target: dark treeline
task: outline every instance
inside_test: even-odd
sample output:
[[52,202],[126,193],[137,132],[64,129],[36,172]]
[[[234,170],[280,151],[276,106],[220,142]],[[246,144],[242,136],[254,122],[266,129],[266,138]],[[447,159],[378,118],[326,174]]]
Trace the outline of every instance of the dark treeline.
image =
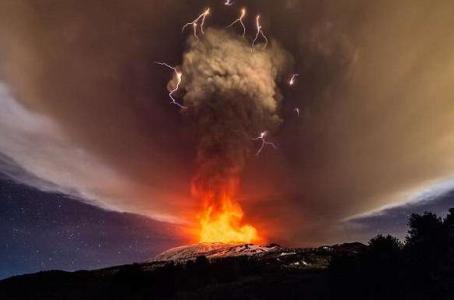
[[380,235],[370,240],[369,245],[364,252],[358,255],[344,255],[334,256],[329,269],[330,285],[334,296],[364,299],[454,299],[454,208],[451,208],[447,216],[443,219],[432,213],[427,212],[421,215],[417,214],[411,215],[409,219],[409,231],[404,243],[390,235],[386,236]]
[[[335,299],[454,299],[454,209],[451,209],[448,215],[443,219],[431,213],[415,214],[409,218],[409,229],[407,239],[402,242],[391,236],[377,236],[370,241],[368,246],[357,244],[362,247],[332,247],[332,250],[308,250],[311,255],[329,257],[331,262],[328,268],[316,266],[314,261],[312,267],[290,267],[282,261],[286,258],[293,259],[289,256],[268,259],[249,257],[233,257],[210,261],[203,256],[184,264],[176,264],[171,262],[161,267],[149,269],[146,264],[137,264],[96,271],[82,271],[71,273],[56,271],[27,275],[0,281],[0,299],[11,300],[20,299],[47,300],[60,299],[75,300],[92,299],[127,300],[145,299]],[[308,259],[307,254],[295,254],[295,260]]]

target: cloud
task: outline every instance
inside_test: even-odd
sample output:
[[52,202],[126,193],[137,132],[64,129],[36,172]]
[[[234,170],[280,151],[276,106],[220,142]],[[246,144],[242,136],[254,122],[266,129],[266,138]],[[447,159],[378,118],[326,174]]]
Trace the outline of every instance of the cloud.
[[420,192],[410,197],[411,201],[376,211],[372,213],[351,218],[345,222],[345,227],[349,229],[354,237],[361,240],[366,241],[370,238],[371,232],[378,234],[391,234],[404,240],[408,230],[408,218],[413,213],[417,213],[421,214],[425,212],[431,212],[444,217],[449,209],[453,207],[454,201],[454,185],[452,180],[448,180],[443,182],[435,184],[429,189]]
[[[144,213],[135,209],[135,201],[141,202],[146,201],[137,194],[138,187],[113,169],[99,161],[82,148],[72,143],[52,120],[42,115],[31,112],[15,101],[4,84],[0,83],[0,134],[1,138],[0,149],[0,166],[3,173],[19,182],[33,186],[45,191],[50,191],[69,195],[80,200],[103,208],[121,211],[134,211],[138,213]],[[159,209],[152,209],[150,204],[150,215],[158,219],[167,219],[165,215],[160,215]]]
[[[267,153],[246,163],[240,197],[248,215],[260,226],[268,228],[278,238],[295,243],[320,243],[345,239],[342,220],[352,216],[369,212],[403,200],[398,196],[427,184],[452,176],[454,147],[453,114],[454,38],[450,31],[454,25],[452,1],[382,1],[373,3],[354,0],[330,2],[296,1],[271,1],[251,1],[248,10],[248,34],[253,34],[253,16],[260,11],[265,33],[279,42],[295,59],[295,70],[302,75],[293,90],[279,85],[283,98],[278,113],[285,121],[272,137],[279,143],[279,151]],[[58,1],[24,1],[0,3],[0,33],[1,77],[14,97],[8,96],[0,111],[13,110],[18,117],[2,119],[1,152],[30,173],[65,190],[75,190],[103,206],[150,215],[161,215],[189,219],[187,214],[196,204],[189,196],[189,185],[194,169],[197,141],[189,134],[186,122],[168,101],[166,86],[169,75],[152,62],[165,60],[174,66],[180,64],[185,48],[181,25],[192,19],[208,4],[204,1],[115,1],[107,7],[102,2]],[[213,13],[207,21],[207,27],[225,27],[237,16],[232,10],[212,2]],[[294,106],[301,106],[301,118],[294,116]]]

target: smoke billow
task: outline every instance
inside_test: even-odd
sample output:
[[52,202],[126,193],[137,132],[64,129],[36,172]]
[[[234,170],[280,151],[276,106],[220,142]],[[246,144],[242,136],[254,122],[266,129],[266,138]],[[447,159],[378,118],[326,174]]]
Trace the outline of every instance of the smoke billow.
[[[190,40],[185,52],[181,26],[195,17],[207,6],[213,9],[207,24],[223,28],[238,17],[238,6],[227,7],[220,1],[139,0],[113,1],[42,0],[0,1],[0,80],[10,95],[0,90],[0,171],[30,185],[78,196],[87,202],[106,208],[186,221],[200,203],[189,198],[188,185],[194,173],[193,149],[198,149],[196,182],[213,187],[222,185],[241,173],[241,202],[246,212],[255,212],[250,221],[277,242],[312,245],[358,239],[357,228],[345,228],[342,220],[406,201],[414,192],[452,176],[454,165],[454,100],[454,35],[453,0],[427,1],[423,0],[379,1],[342,0],[338,1],[276,0],[247,1],[246,33],[250,38],[254,33],[254,16],[260,12],[266,36],[276,38],[295,58],[295,71],[302,75],[291,89],[281,89],[286,101],[281,102],[276,84],[284,72],[290,57],[273,42],[264,50],[260,46],[253,52],[245,40],[222,31],[209,30],[197,40]],[[155,64],[155,60],[175,63],[184,53],[181,70],[184,74],[178,97],[188,108],[181,117],[169,102],[165,87],[170,72]],[[257,150],[251,139],[266,129],[271,131],[279,125],[279,116],[288,116],[273,136],[279,143],[279,150],[244,163]],[[188,136],[185,124],[190,124],[198,139]],[[293,111],[296,106],[302,109],[299,119]]]
[[195,132],[198,143],[197,156],[198,173],[194,182],[194,188],[217,194],[236,180],[244,166],[246,158],[250,155],[253,138],[264,130],[274,130],[281,122],[279,115],[279,105],[281,98],[276,82],[280,79],[282,73],[289,65],[289,55],[275,41],[267,48],[262,47],[252,50],[246,40],[239,37],[220,30],[209,29],[201,40],[190,38],[188,50],[184,54],[183,63],[181,67],[183,75],[182,88],[184,92],[184,105],[188,107],[185,112]]

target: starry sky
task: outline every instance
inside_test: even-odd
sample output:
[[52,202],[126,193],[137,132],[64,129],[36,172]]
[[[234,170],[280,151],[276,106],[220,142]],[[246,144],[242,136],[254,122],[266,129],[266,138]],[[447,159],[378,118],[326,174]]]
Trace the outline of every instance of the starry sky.
[[[124,0],[83,2],[76,0],[0,0],[0,171],[2,175],[0,201],[1,265],[2,276],[51,268],[69,269],[88,268],[142,260],[167,247],[182,242],[180,226],[193,221],[199,204],[190,194],[190,183],[194,173],[198,146],[186,116],[169,103],[167,86],[172,74],[154,63],[161,60],[179,66],[191,40],[191,32],[181,33],[181,26],[196,17],[208,6],[213,10],[205,25],[226,32],[225,26],[237,18],[240,7],[247,6],[246,41],[253,39],[255,15],[260,13],[264,31],[273,45],[277,45],[288,53],[288,74],[299,73],[297,84],[289,88],[286,75],[276,79],[277,113],[282,122],[268,137],[279,146],[277,150],[267,149],[259,156],[251,155],[244,164],[238,198],[250,223],[266,229],[269,240],[293,246],[316,245],[353,240],[366,240],[378,232],[390,232],[402,237],[405,233],[405,217],[413,211],[431,210],[444,214],[453,203],[454,103],[454,38],[452,34],[454,3],[449,0],[434,1],[422,0],[382,1],[244,0],[226,8],[221,0]],[[228,34],[239,35],[238,28],[230,28]],[[302,109],[298,118],[294,111],[295,106]]]
[[[100,209],[60,194],[44,192],[22,184],[18,184],[2,176],[0,180],[0,197],[1,201],[0,218],[0,261],[0,279],[16,275],[54,269],[71,271],[85,269],[93,269],[137,262],[142,262],[165,250],[185,242],[185,238],[181,236],[178,226],[155,221],[145,217],[132,214],[114,212]],[[412,213],[421,213],[429,210],[443,217],[449,208],[454,207],[454,189],[445,187],[435,191],[426,191],[420,194],[421,201],[394,207],[366,216],[359,216],[344,223],[343,230],[346,236],[346,241],[366,241],[376,234],[392,234],[402,239],[406,236],[408,216]]]
[[33,188],[18,184],[3,177],[0,181],[0,197],[1,201],[0,218],[0,279],[14,275],[56,269],[72,270],[91,269],[144,261],[165,250],[182,242],[174,225],[160,223],[147,218],[136,215],[106,211],[74,200],[60,194],[42,192]]

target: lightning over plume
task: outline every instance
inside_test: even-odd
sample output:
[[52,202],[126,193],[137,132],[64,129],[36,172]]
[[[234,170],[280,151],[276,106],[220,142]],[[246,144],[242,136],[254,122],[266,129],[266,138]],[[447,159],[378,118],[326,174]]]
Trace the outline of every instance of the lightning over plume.
[[259,136],[253,139],[253,140],[262,142],[261,143],[260,146],[257,152],[256,151],[256,156],[260,155],[260,154],[266,145],[270,145],[271,146],[275,149],[277,149],[277,146],[273,143],[266,140],[266,135],[267,137],[268,133],[267,131],[262,131]]
[[300,75],[295,73],[294,75],[293,73],[288,83],[291,87],[292,86],[296,83],[296,78]]
[[[288,67],[289,55],[274,41],[271,46],[258,52],[251,59],[250,46],[242,37],[221,30],[209,29],[201,40],[188,39],[188,51],[183,55],[183,63],[179,68],[186,78],[182,84],[184,104],[188,109],[184,112],[197,140],[197,170],[192,183],[192,193],[194,197],[201,199],[203,212],[199,215],[199,241],[210,242],[216,241],[231,242],[252,242],[260,240],[261,236],[252,225],[243,224],[244,213],[235,198],[238,192],[241,173],[251,152],[253,144],[251,137],[257,132],[274,130],[281,122],[278,112],[281,97],[276,82]],[[267,133],[262,133],[263,146],[272,144],[264,139]]]
[[[192,21],[185,24],[182,28],[182,33],[188,26],[192,26],[193,28],[193,34],[196,39],[198,39],[197,30],[198,26],[200,28],[200,32],[203,34],[205,33],[204,31],[204,27],[206,18],[210,13],[210,8],[207,8],[205,11],[200,14],[197,18]],[[200,25],[199,23],[200,21]]]
[[243,20],[246,14],[246,9],[242,7],[240,17],[235,20],[229,25],[228,24],[227,28],[231,27],[236,24],[239,23],[241,26],[243,31],[242,36],[245,37],[246,32],[246,28],[244,23]]
[[296,107],[294,110],[296,113],[299,118],[300,116],[300,111],[299,107]]
[[182,109],[186,108],[186,107],[177,102],[173,95],[176,91],[177,92],[180,86],[182,79],[182,72],[178,71],[178,69],[166,63],[162,62],[155,62],[156,64],[164,66],[170,69],[174,72],[175,83],[171,82],[170,81],[169,86],[173,84],[175,88],[171,88],[168,94],[171,100],[171,103],[177,106]]
[[262,37],[265,43],[264,44],[264,48],[266,48],[268,44],[268,39],[266,35],[264,33],[262,29],[261,20],[260,22],[261,17],[262,16],[258,15],[256,17],[256,34],[252,43],[252,48],[253,50],[255,46],[260,37]]

